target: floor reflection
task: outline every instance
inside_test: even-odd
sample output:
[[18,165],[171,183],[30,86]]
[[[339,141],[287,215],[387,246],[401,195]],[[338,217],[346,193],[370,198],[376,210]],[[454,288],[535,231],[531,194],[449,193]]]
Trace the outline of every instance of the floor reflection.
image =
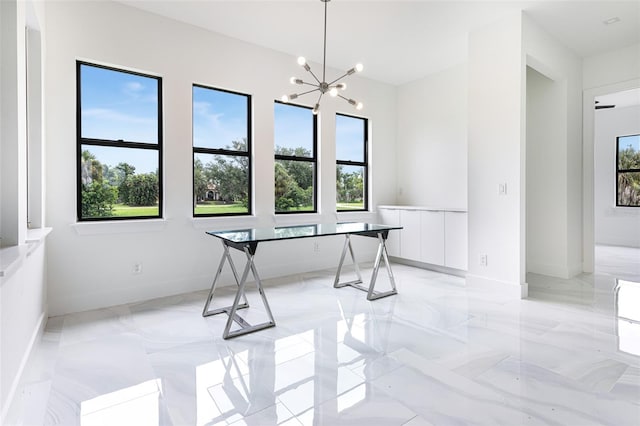
[[[638,425],[640,409],[640,280],[606,274],[583,275],[567,280],[531,275],[529,300],[513,299],[500,291],[468,287],[464,279],[394,263],[399,295],[371,302],[357,289],[333,289],[334,270],[264,281],[278,326],[226,341],[221,338],[225,318],[200,316],[207,291],[50,320],[42,341],[27,368],[23,408],[7,424],[230,425],[316,425],[417,426],[433,424],[585,424]],[[608,272],[621,268],[609,263]]]
[[160,424],[161,417],[159,400],[161,393],[161,379],[156,379],[145,382],[81,402],[80,407],[80,425],[85,426],[93,426],[113,424],[125,425],[132,424],[143,426],[155,426]]
[[616,291],[616,305],[617,329],[619,349],[622,351],[633,355],[640,356],[640,282],[636,282],[623,280],[617,280]]

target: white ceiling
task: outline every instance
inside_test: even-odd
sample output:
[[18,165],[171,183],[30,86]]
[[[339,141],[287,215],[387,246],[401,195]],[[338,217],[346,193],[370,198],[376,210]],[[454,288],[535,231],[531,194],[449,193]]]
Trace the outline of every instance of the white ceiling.
[[[581,56],[587,56],[640,43],[640,1],[503,1],[489,2],[476,0],[467,2],[422,0],[405,1],[377,0],[333,0],[328,3],[327,66],[346,70],[359,61],[365,65],[362,76],[392,84],[402,84],[465,61],[467,56],[467,39],[469,31],[495,21],[510,13],[522,10],[555,38]],[[322,63],[322,44],[324,3],[320,0],[290,0],[286,1],[266,0],[122,0],[119,2],[295,56],[303,55],[312,62]],[[603,21],[618,17],[618,23],[606,25]]]

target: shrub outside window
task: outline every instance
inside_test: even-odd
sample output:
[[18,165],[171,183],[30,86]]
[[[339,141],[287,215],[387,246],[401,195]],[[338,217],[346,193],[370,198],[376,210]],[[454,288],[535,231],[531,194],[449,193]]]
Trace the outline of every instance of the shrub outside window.
[[274,115],[275,171],[275,213],[300,213],[317,212],[316,200],[317,176],[317,116],[313,114],[311,108],[283,103],[276,101]]
[[193,212],[194,216],[251,215],[251,122],[250,117],[251,99],[250,95],[198,85],[193,85]]
[[77,216],[79,221],[160,218],[162,210],[162,78],[154,76],[78,61],[76,65],[77,81]]
[[640,207],[640,135],[617,136],[616,175],[617,180],[616,201],[616,206],[633,207]]
[[368,119],[341,114],[336,114],[336,211],[363,211],[368,210],[368,156],[367,152],[368,130]]

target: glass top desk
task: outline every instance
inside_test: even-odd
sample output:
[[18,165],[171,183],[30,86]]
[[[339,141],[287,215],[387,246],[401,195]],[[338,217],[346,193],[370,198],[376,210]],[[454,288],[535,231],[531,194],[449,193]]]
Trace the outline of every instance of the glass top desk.
[[[275,326],[275,322],[266,297],[254,260],[259,243],[265,242],[337,235],[345,235],[345,241],[334,282],[334,288],[350,286],[366,292],[368,301],[397,294],[394,277],[391,269],[385,244],[389,231],[403,229],[399,226],[392,226],[363,223],[324,223],[317,224],[218,231],[208,231],[207,234],[219,238],[223,246],[223,253],[203,310],[203,317],[224,313],[229,316],[223,334],[224,339],[230,338]],[[364,285],[354,254],[350,238],[353,234],[378,239],[378,248],[369,285]],[[252,325],[238,314],[237,310],[249,307],[245,292],[245,286],[250,270],[253,276],[269,321],[260,324]],[[224,265],[228,261],[237,285],[237,290],[232,306],[215,309],[209,309]],[[375,290],[375,283],[381,262],[385,262],[392,290],[381,292]],[[340,275],[347,252],[351,256],[357,279],[349,282],[340,282]],[[239,276],[230,254],[230,248],[244,252],[247,260],[243,273]],[[232,331],[231,327],[234,321],[241,327]]]

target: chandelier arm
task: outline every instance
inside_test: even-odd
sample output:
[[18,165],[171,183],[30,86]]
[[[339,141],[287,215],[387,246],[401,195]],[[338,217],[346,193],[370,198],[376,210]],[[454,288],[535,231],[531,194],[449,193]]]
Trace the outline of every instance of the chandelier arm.
[[346,73],[341,76],[332,81],[333,82],[328,83],[329,86],[334,85],[332,84],[336,83],[350,74]]
[[313,92],[321,90],[317,87],[316,88],[308,91],[296,94],[299,97]]
[[313,72],[310,68],[308,71],[313,77],[317,82],[319,84],[321,84],[321,82],[318,78]]
[[[347,98],[339,94],[337,94],[337,96],[348,102],[350,104],[355,106],[356,104],[357,106],[357,101],[356,101],[352,99]],[[356,103],[353,103],[354,102]]]

